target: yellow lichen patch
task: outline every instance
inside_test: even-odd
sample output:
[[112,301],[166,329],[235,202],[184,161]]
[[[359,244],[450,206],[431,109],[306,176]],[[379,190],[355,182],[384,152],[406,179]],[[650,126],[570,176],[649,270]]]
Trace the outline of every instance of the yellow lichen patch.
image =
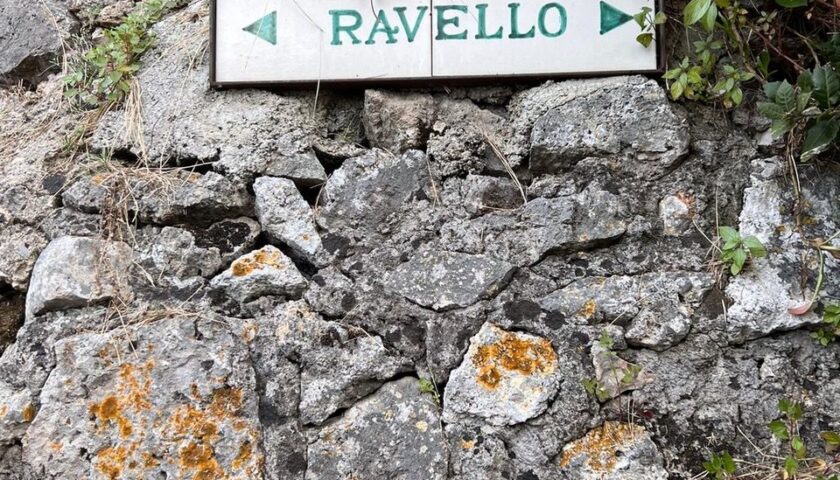
[[35,418],[36,412],[34,405],[29,404],[22,410],[22,416],[23,422],[28,423],[32,422]]
[[199,444],[191,441],[188,445],[180,450],[179,454],[181,466],[194,472],[193,479],[219,479],[226,478],[226,476],[215,458],[213,450],[209,444],[203,443]]
[[584,305],[579,312],[580,315],[587,319],[591,318],[595,315],[597,308],[596,301],[593,299],[589,299]]
[[119,399],[112,395],[103,399],[102,402],[91,404],[89,408],[90,412],[96,419],[100,429],[104,429],[108,425],[113,424],[117,426],[121,437],[127,437],[131,435],[133,428],[130,421],[123,413]]
[[231,388],[222,388],[214,391],[209,409],[210,413],[215,416],[221,418],[226,418],[234,416],[238,414],[242,407],[243,393],[241,389]]
[[280,260],[280,252],[275,250],[273,251],[260,250],[246,257],[237,260],[231,265],[231,269],[233,276],[238,277],[247,276],[255,271],[265,268],[284,269],[285,265]]
[[128,447],[120,446],[106,448],[97,453],[93,462],[96,469],[103,475],[111,480],[115,480],[122,477],[123,468],[130,453]]
[[503,371],[511,371],[522,375],[545,374],[553,373],[556,367],[556,355],[549,341],[544,339],[533,340],[521,338],[514,333],[504,332],[501,339],[494,343],[479,346],[472,358],[473,363],[478,371],[477,380],[483,387],[490,389],[495,389],[501,381]]
[[593,471],[599,473],[610,473],[614,471],[621,451],[636,441],[638,437],[644,433],[644,429],[638,425],[627,423],[608,421],[601,426],[592,430],[584,437],[567,445],[564,450],[559,467],[564,468],[577,458],[586,455],[586,465]]
[[239,451],[237,455],[234,459],[232,463],[232,467],[237,470],[241,470],[250,460],[252,456],[252,445],[250,441],[246,441],[240,445]]
[[461,443],[461,448],[466,451],[467,450],[471,450],[476,446],[477,442],[476,440],[470,440],[462,439],[460,443]]

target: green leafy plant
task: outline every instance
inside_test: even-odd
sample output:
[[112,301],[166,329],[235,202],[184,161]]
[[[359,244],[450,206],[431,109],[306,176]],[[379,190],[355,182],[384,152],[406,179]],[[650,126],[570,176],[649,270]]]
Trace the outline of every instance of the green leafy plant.
[[620,358],[613,350],[615,342],[605,329],[601,334],[598,341],[593,347],[593,362],[596,367],[596,377],[581,380],[582,385],[588,394],[596,398],[602,403],[618,396],[622,393],[637,388],[645,383],[647,379],[641,366],[626,361]]
[[795,476],[799,470],[802,462],[807,456],[807,450],[804,443],[798,434],[798,423],[803,414],[803,409],[802,404],[785,399],[781,399],[778,403],[778,410],[782,414],[782,418],[772,421],[768,426],[773,436],[782,441],[787,441],[790,449],[790,454],[786,456],[782,467],[784,472],[791,477]]
[[730,271],[732,275],[738,275],[743,269],[748,259],[753,258],[766,257],[766,251],[762,243],[755,236],[749,236],[743,239],[739,232],[731,227],[723,226],[719,228],[719,235],[724,243],[720,248],[720,260],[725,264],[730,266]]
[[654,14],[652,9],[649,7],[643,7],[640,12],[633,16],[634,19],[641,29],[641,33],[636,37],[636,41],[647,48],[651,45],[654,39],[654,32],[657,26],[663,24],[667,21],[667,17],[664,12],[658,12]]
[[712,454],[710,459],[703,463],[704,470],[717,480],[724,480],[732,478],[736,472],[736,465],[731,455],[728,452],[724,451],[719,454]]
[[427,378],[423,378],[421,377],[418,382],[418,387],[420,392],[424,394],[428,394],[432,395],[436,403],[439,405],[441,404],[440,396],[438,392],[437,387],[433,381]]
[[818,340],[821,345],[826,346],[835,341],[840,334],[840,305],[829,305],[825,307],[823,315],[823,322],[824,326],[812,333],[812,337]]
[[155,36],[149,29],[166,11],[175,6],[177,2],[173,0],[145,0],[137,5],[126,17],[121,25],[103,31],[104,40],[85,53],[76,67],[64,77],[65,96],[83,106],[98,107],[104,104],[113,104],[122,101],[131,88],[131,79],[140,68],[138,58],[154,44]]
[[758,107],[760,112],[772,121],[772,132],[777,138],[789,133],[796,134],[803,132],[800,160],[808,161],[826,150],[834,144],[840,129],[840,78],[832,65],[823,65],[801,73],[794,86],[786,80],[766,84],[764,90],[768,101],[759,103]]

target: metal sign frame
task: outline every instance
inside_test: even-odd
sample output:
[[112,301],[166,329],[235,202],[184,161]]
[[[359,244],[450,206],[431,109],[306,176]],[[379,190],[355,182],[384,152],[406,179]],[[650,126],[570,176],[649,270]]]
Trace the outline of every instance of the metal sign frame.
[[[210,87],[216,89],[241,88],[279,88],[304,89],[325,86],[336,88],[354,88],[376,86],[403,87],[428,87],[445,85],[476,86],[500,83],[533,82],[544,80],[561,79],[602,77],[631,74],[654,75],[662,75],[666,70],[665,37],[665,25],[659,25],[655,27],[656,68],[651,70],[626,70],[541,74],[509,74],[493,76],[424,77],[392,79],[385,78],[311,81],[265,81],[220,82],[216,80],[217,41],[217,0],[210,0],[210,31],[209,52],[210,56],[209,81]],[[654,0],[655,13],[664,11],[664,0]]]

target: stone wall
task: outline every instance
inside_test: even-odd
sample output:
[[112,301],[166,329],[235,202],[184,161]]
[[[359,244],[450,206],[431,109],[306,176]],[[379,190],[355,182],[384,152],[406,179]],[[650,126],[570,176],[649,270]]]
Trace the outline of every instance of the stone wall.
[[[82,2],[44,2],[65,18],[34,39],[0,34],[0,72],[10,85],[23,80],[30,90],[10,86],[0,91],[0,389],[0,479],[124,478],[285,479],[692,479],[710,453],[726,450],[745,462],[766,462],[753,445],[773,456],[784,450],[766,428],[783,396],[805,402],[801,433],[810,445],[820,446],[819,431],[840,429],[840,346],[823,347],[808,336],[826,302],[839,294],[830,280],[813,312],[796,316],[787,312],[812,293],[818,264],[810,240],[829,237],[840,225],[840,178],[830,165],[799,166],[802,199],[797,203],[780,145],[766,141],[767,122],[745,109],[733,114],[709,107],[672,104],[657,80],[636,76],[457,89],[290,92],[259,90],[212,91],[207,87],[207,5],[199,0],[155,25],[158,40],[137,76],[141,108],[124,108],[94,119],[63,101],[61,78],[30,66],[63,55],[58,41],[77,28],[109,24]],[[709,241],[719,223],[758,237],[769,251],[734,279],[721,270]],[[0,0],[0,32],[18,31],[37,11],[20,1]],[[95,122],[88,148],[73,152],[66,140],[84,122]],[[826,278],[839,278],[837,261],[826,259]],[[593,397],[583,385],[594,378],[603,389]],[[127,2],[99,2],[118,11]]]

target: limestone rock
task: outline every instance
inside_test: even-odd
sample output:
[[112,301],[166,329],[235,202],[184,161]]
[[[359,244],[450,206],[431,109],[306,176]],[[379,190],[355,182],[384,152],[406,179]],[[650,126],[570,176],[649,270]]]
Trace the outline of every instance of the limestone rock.
[[193,236],[196,247],[204,249],[218,249],[222,262],[226,264],[231,262],[253,247],[261,231],[260,224],[248,217],[241,217],[232,219],[226,219],[204,228],[197,226],[186,227]]
[[678,236],[684,233],[690,227],[693,213],[691,199],[680,195],[670,195],[663,198],[659,204],[659,215],[663,225],[663,234],[670,236]]
[[[740,343],[782,330],[789,330],[821,323],[821,316],[813,311],[800,315],[793,315],[787,310],[799,305],[813,294],[808,290],[802,291],[801,273],[803,266],[813,273],[819,270],[817,258],[797,229],[797,221],[785,207],[793,201],[790,190],[779,178],[784,163],[779,157],[753,161],[750,186],[744,190],[744,202],[739,221],[739,230],[742,236],[755,235],[770,252],[766,258],[755,259],[726,286],[726,294],[734,301],[727,311],[726,326],[731,342]],[[808,238],[828,238],[840,224],[836,217],[836,199],[840,192],[840,184],[835,177],[821,176],[818,182],[804,182],[802,197],[809,210],[802,214],[826,219],[821,231],[808,231]],[[838,262],[827,255],[825,270],[826,279],[840,274]],[[826,285],[821,295],[837,295],[833,285]],[[815,279],[808,283],[810,288],[816,283]]]
[[268,177],[259,177],[254,184],[254,190],[256,198],[256,212],[261,225],[272,242],[280,243],[289,247],[298,255],[314,263],[322,248],[321,239],[317,231],[312,210],[302,196],[292,181],[287,179]]
[[568,320],[585,323],[613,323],[629,326],[624,338],[632,345],[663,350],[681,341],[690,331],[693,313],[698,308],[713,284],[711,274],[676,273],[655,273],[632,276],[590,277],[582,279],[544,297],[540,304],[544,310],[559,315]]
[[290,259],[274,246],[267,246],[239,258],[226,270],[211,281],[211,287],[221,290],[228,296],[241,302],[247,302],[266,295],[278,295],[288,297],[297,297],[302,293],[308,283]]
[[424,251],[389,274],[385,280],[386,288],[402,295],[419,305],[439,311],[467,307],[482,299],[492,298],[508,283],[515,269],[514,265],[486,256],[472,255],[440,251]]
[[618,169],[625,174],[638,175],[662,174],[688,153],[688,130],[684,120],[675,113],[669,103],[664,90],[653,80],[644,81],[638,77],[626,77],[625,81],[614,83],[611,87],[580,94],[571,94],[569,99],[543,114],[533,127],[530,163],[532,171],[536,174],[563,172],[573,168],[581,160],[588,157],[619,157]]
[[112,205],[118,205],[132,214],[136,214],[141,222],[169,225],[185,222],[196,224],[207,224],[227,218],[253,214],[253,199],[244,187],[214,172],[199,174],[181,172],[174,176],[129,177],[127,180],[117,175],[102,174],[81,179],[72,185],[62,196],[65,205],[84,213],[100,213]]
[[557,355],[549,340],[528,334],[505,331],[487,322],[472,340],[463,362],[450,376],[444,396],[444,421],[451,423],[470,417],[478,417],[493,425],[514,425],[538,416],[546,410],[550,401],[557,395],[561,380],[557,374]]
[[49,0],[34,6],[30,3],[17,0],[1,0],[0,5],[0,82],[13,83],[18,80],[22,80],[32,85],[36,85],[59,66],[63,47],[63,41],[68,40],[78,25],[59,2]]
[[300,185],[307,187],[314,187],[324,184],[327,180],[327,176],[323,166],[318,159],[314,152],[306,152],[298,155],[277,159],[269,161],[263,169],[259,172],[269,176],[286,178],[291,180]]
[[314,276],[304,297],[309,304],[317,311],[331,318],[342,318],[357,305],[357,299],[354,293],[352,280],[335,267],[328,267],[321,270]]
[[356,230],[360,230],[359,234],[382,232],[387,225],[395,220],[392,216],[400,210],[404,204],[414,198],[429,185],[428,179],[427,158],[421,151],[409,151],[398,158],[382,151],[371,151],[363,156],[346,161],[342,166],[332,174],[324,189],[321,200],[322,209],[317,217],[318,225],[331,232],[348,237],[356,236]]
[[434,116],[435,106],[434,101],[431,95],[418,93],[398,93],[381,90],[366,90],[365,97],[363,121],[366,133],[373,146],[381,148],[395,154],[399,154],[407,150],[416,149],[424,149]]
[[154,162],[212,163],[215,169],[243,179],[263,172],[272,162],[298,162],[298,156],[303,155],[312,160],[310,145],[317,125],[312,112],[313,95],[279,95],[273,92],[255,89],[218,91],[208,88],[209,66],[208,58],[195,54],[203,48],[209,23],[205,5],[194,2],[190,6],[167,17],[150,29],[157,35],[154,48],[144,55],[141,70],[136,74],[142,93],[143,114],[140,123],[143,138],[133,138],[124,128],[126,111],[113,111],[100,122],[92,140],[93,147],[100,150],[130,150],[137,154],[144,154]]
[[40,225],[41,229],[46,235],[49,240],[54,240],[63,236],[85,236],[94,237],[99,235],[102,220],[100,216],[81,212],[68,208],[60,208],[52,211],[44,220]]
[[481,108],[469,99],[452,99],[447,96],[438,100],[438,113],[428,144],[428,154],[434,161],[434,172],[442,177],[459,176],[489,172],[506,175],[507,171],[494,148],[495,147],[513,169],[520,166],[521,158],[516,156],[510,156],[511,152],[508,142],[511,132],[509,122],[497,112]]
[[0,236],[0,284],[5,284],[22,291],[26,290],[29,279],[39,254],[47,246],[47,241],[41,233],[29,226],[17,224],[9,224],[0,220],[0,228],[2,232]]
[[26,461],[49,478],[139,478],[207,475],[240,479],[260,478],[261,454],[258,416],[253,374],[245,345],[218,319],[173,318],[110,333],[78,335],[58,342],[56,352],[60,359],[40,394],[40,407],[23,442]]
[[501,210],[514,210],[522,206],[525,201],[520,191],[511,179],[485,176],[469,175],[464,181],[464,202],[469,212],[476,215],[483,213]]
[[360,478],[400,478],[406,480],[443,480],[447,473],[447,454],[438,410],[433,400],[419,391],[417,378],[406,377],[400,380],[386,384],[375,393],[350,408],[336,422],[326,425],[310,439],[306,480],[339,480],[354,476]]
[[126,290],[127,273],[134,255],[132,249],[126,244],[82,237],[63,237],[51,242],[40,255],[33,271],[26,302],[26,310],[27,318],[47,312],[76,308],[107,302],[112,299],[130,294]]
[[272,314],[277,318],[275,332],[280,350],[297,359],[301,365],[299,414],[301,421],[307,424],[320,424],[337,410],[351,406],[353,402],[373,392],[385,381],[400,373],[409,371],[412,366],[410,362],[388,350],[380,337],[368,335],[360,329],[323,320],[311,310],[305,302],[292,302],[277,308]]
[[643,428],[635,424],[607,421],[601,426],[589,432],[586,436],[569,444],[564,448],[560,461],[562,472],[569,478],[584,480],[665,480],[670,477],[664,467],[664,461],[649,433]]
[[174,227],[149,227],[140,231],[138,237],[138,259],[145,272],[158,283],[165,279],[170,278],[180,279],[197,276],[209,278],[216,274],[222,267],[222,260],[218,247],[202,248],[197,245],[195,236],[187,230]]

